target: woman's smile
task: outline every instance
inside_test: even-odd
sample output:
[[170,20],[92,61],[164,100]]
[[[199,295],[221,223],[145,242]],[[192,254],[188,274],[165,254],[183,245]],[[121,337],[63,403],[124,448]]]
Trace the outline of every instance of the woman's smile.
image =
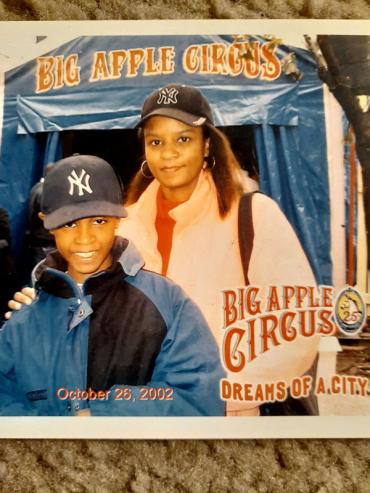
[[173,166],[165,166],[161,168],[161,171],[164,172],[168,173],[172,173],[176,172],[181,169],[184,168],[184,165],[175,165]]

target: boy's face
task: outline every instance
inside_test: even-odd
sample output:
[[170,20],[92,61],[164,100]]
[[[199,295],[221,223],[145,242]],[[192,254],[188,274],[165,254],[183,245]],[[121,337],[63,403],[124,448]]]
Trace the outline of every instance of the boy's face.
[[89,218],[80,219],[50,231],[55,237],[56,245],[59,252],[68,264],[68,272],[77,282],[81,283],[89,276],[104,270],[110,267],[112,263],[111,251],[114,241],[115,231],[119,222],[119,218],[98,216]]

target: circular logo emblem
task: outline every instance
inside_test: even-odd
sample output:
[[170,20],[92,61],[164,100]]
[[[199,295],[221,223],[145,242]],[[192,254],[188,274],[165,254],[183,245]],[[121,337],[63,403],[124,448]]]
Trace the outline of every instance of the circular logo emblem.
[[339,292],[335,304],[335,320],[341,332],[347,335],[355,335],[361,331],[366,319],[366,306],[363,298],[360,292],[354,288],[348,287]]

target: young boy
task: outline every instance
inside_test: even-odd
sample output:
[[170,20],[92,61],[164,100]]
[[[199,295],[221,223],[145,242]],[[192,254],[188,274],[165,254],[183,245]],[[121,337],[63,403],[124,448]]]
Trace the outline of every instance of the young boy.
[[63,159],[56,163],[45,179],[42,200],[42,217],[46,228],[54,235],[57,249],[34,269],[33,278],[38,294],[36,301],[13,315],[0,332],[0,415],[173,415],[224,415],[224,405],[219,396],[219,382],[223,375],[216,343],[196,305],[172,282],[161,276],[142,269],[143,261],[133,244],[114,235],[119,219],[126,216],[120,185],[112,167],[99,157],[78,155]]

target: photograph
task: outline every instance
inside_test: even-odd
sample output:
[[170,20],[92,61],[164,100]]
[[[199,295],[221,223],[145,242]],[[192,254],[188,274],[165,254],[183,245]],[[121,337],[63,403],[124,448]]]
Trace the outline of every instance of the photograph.
[[104,21],[0,22],[0,438],[301,438],[370,437],[370,264],[368,252],[370,225],[370,31],[367,21]]

